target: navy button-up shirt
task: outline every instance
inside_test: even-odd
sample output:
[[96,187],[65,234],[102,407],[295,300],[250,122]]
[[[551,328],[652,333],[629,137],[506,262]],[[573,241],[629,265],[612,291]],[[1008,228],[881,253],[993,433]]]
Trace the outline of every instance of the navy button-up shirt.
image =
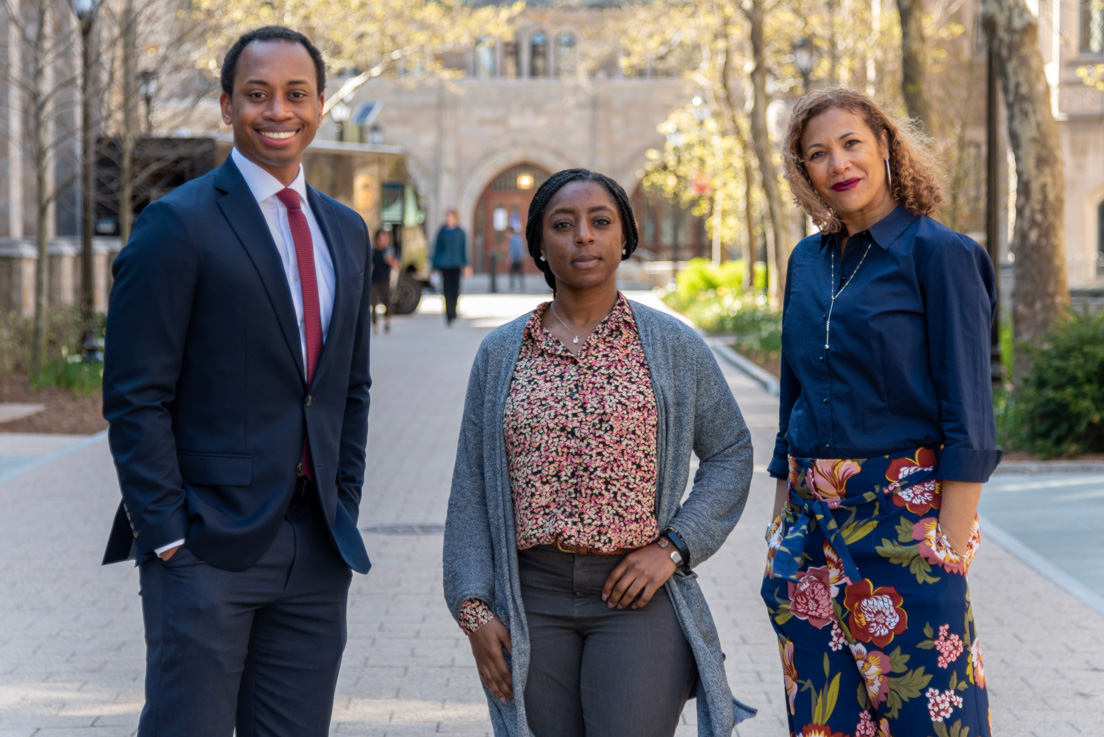
[[[941,448],[937,478],[971,482],[986,482],[1003,454],[995,448],[995,424],[991,397],[990,332],[996,305],[993,266],[986,251],[972,240],[925,216],[914,216],[901,206],[868,230],[850,236],[841,261],[838,236],[816,234],[801,240],[791,255],[784,299],[779,431],[769,473],[781,479],[787,475],[787,455],[808,458],[867,458],[922,447]],[[826,327],[832,295],[837,293],[826,345]]]

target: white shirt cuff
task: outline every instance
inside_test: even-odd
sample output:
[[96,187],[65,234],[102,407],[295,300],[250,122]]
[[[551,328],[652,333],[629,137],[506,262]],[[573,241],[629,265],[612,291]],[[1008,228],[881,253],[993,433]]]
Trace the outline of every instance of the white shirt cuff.
[[166,551],[175,547],[183,545],[185,541],[184,539],[181,539],[155,549],[154,551],[157,556],[159,556]]

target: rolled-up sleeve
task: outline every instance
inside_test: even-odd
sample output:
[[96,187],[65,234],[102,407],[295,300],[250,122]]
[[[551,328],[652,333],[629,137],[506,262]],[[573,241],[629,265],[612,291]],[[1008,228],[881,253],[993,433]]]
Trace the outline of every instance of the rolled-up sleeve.
[[991,387],[990,338],[996,303],[994,269],[988,254],[972,240],[961,236],[941,244],[933,250],[924,270],[924,288],[931,374],[939,404],[940,422],[945,435],[937,473],[941,479],[970,482],[986,482],[1004,454],[996,448],[996,436]]

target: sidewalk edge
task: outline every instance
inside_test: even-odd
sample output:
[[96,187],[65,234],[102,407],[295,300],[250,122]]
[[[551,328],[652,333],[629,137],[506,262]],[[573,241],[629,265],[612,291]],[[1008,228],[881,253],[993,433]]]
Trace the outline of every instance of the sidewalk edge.
[[731,348],[723,338],[713,337],[707,337],[706,341],[713,351],[727,363],[742,372],[758,384],[771,396],[775,397],[779,396],[779,382],[777,378]]
[[989,539],[1001,547],[1015,559],[1050,581],[1100,615],[1104,617],[1104,598],[1076,579],[1028,548],[1024,543],[1000,526],[981,517],[982,536]]
[[107,437],[107,430],[103,430],[47,455],[43,456],[11,470],[0,474],[0,485],[12,480],[24,474],[90,446]]

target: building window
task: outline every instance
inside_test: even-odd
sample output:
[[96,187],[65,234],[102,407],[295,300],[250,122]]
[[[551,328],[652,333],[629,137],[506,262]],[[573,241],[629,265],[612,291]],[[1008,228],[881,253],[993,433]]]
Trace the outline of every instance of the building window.
[[502,43],[502,77],[515,78],[520,76],[520,66],[519,45],[516,40]]
[[1104,54],[1104,4],[1099,0],[1081,0],[1081,34],[1080,49],[1083,53]]
[[558,77],[569,77],[574,75],[576,70],[577,57],[576,50],[576,40],[573,34],[567,33],[562,33],[557,37],[556,48],[556,73]]
[[475,76],[478,78],[490,78],[494,76],[495,72],[495,42],[493,38],[489,37],[484,37],[477,42],[475,49]]
[[548,76],[548,42],[547,37],[543,32],[539,31],[530,36],[530,77],[544,77]]

